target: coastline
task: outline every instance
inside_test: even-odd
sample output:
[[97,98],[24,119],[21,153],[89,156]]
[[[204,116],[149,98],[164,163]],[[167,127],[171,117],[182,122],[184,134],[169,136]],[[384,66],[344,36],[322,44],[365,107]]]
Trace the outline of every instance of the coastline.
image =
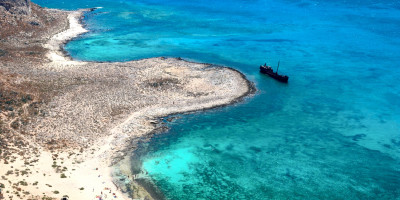
[[[34,184],[28,184],[26,189],[30,195],[38,197],[44,195],[59,198],[66,194],[72,199],[88,199],[101,196],[105,199],[111,199],[114,195],[119,199],[131,199],[115,184],[114,169],[112,164],[126,162],[126,153],[136,147],[131,141],[142,137],[151,135],[155,130],[160,118],[181,113],[196,112],[229,105],[242,101],[244,97],[255,92],[255,87],[243,74],[234,69],[206,64],[190,62],[177,58],[153,58],[134,61],[109,63],[76,61],[69,57],[63,49],[65,43],[88,31],[84,27],[80,19],[84,13],[93,9],[84,9],[77,11],[61,11],[68,14],[68,28],[54,35],[43,45],[48,51],[46,55],[47,61],[36,66],[40,69],[58,73],[62,76],[70,76],[73,82],[67,84],[79,85],[72,88],[68,87],[60,89],[52,100],[41,108],[49,113],[39,117],[27,128],[36,134],[34,138],[26,139],[41,144],[60,146],[66,145],[71,147],[66,149],[56,150],[52,147],[44,147],[37,145],[39,151],[37,164],[32,167],[37,173],[24,178],[24,182],[46,184],[47,188],[41,188]],[[133,198],[151,198],[151,192],[147,191],[143,187],[136,188],[138,196]],[[109,88],[122,91],[104,95],[104,88],[95,81],[107,83],[111,82]],[[139,99],[129,100],[135,96],[122,93],[134,89],[147,101]],[[59,179],[60,173],[57,169],[61,168],[69,170],[61,170],[66,178]],[[11,166],[2,169],[0,175],[10,170]],[[77,130],[83,127],[86,131],[76,135]],[[78,95],[84,96],[83,99],[73,100]],[[129,177],[129,169],[125,169],[125,173]],[[139,79],[134,82],[130,79],[134,77]],[[78,101],[77,105],[71,105],[73,101]],[[84,109],[85,115],[78,115]],[[82,120],[87,120],[86,124],[82,124]],[[27,166],[17,162],[16,165]],[[116,98],[117,103],[111,102]],[[110,72],[106,76],[103,72]],[[107,119],[108,114],[113,117]],[[93,118],[92,122],[86,118]],[[64,142],[51,142],[60,140]],[[53,189],[58,188],[57,193]],[[99,99],[95,101],[88,100]]]
[[69,12],[68,17],[69,27],[70,28],[57,34],[52,37],[44,46],[45,48],[49,49],[49,51],[46,56],[52,62],[59,62],[64,63],[67,61],[72,61],[69,57],[65,56],[62,45],[64,44],[73,38],[74,38],[84,33],[88,32],[88,30],[84,29],[82,25],[79,23],[79,19],[83,14],[83,12],[89,11],[86,9],[82,10]]
[[[70,26],[72,28],[61,33],[60,32],[62,40],[58,34],[55,40],[58,40],[59,45],[54,45],[60,47],[55,51],[61,52],[63,56],[61,57],[64,59],[57,59],[60,57],[54,55],[54,51],[52,52],[53,54],[48,54],[48,58],[54,62],[60,61],[65,64],[65,61],[70,61],[74,62],[71,57],[68,56],[63,48],[63,47],[67,42],[77,37],[82,34],[90,32],[84,28],[83,20],[81,18],[85,12],[92,11],[94,9],[83,9],[75,12],[73,11],[68,17],[70,20]],[[244,98],[251,94],[254,94],[256,90],[254,84],[247,80],[246,76],[239,71],[235,69],[206,63],[201,63],[209,66],[210,67],[214,67],[225,68],[236,72],[246,81],[247,87],[250,89],[244,93],[231,101],[209,107],[205,107],[185,110],[186,111],[179,111],[157,116],[152,119],[158,121],[157,124],[160,124],[160,119],[179,114],[186,114],[208,110],[227,106],[243,101]],[[158,191],[152,183],[145,180],[136,180],[132,179],[128,182],[131,184],[134,184],[135,189],[139,190],[138,194],[143,193],[141,194],[149,195],[152,199],[156,199],[163,198],[163,194]],[[113,173],[115,174],[115,166],[119,164],[119,165],[123,165],[130,161],[126,155],[122,158],[116,158],[114,154],[111,158],[115,164],[111,164],[114,166],[114,172],[110,171],[110,175]],[[133,194],[125,192],[120,189],[121,184],[117,184],[119,183],[118,177],[111,176],[111,179],[118,192],[123,192],[120,196],[124,196],[128,198]],[[157,128],[154,129],[143,134],[145,137],[149,138],[157,132]],[[121,150],[126,153],[132,151],[133,148],[128,146]],[[121,172],[126,176],[122,179],[128,178],[134,174],[129,171],[128,170],[129,174]],[[180,58],[175,58],[186,62],[199,64],[199,63],[187,61]],[[139,138],[132,138],[129,140],[136,139],[141,139]],[[103,63],[113,63],[111,62],[100,62]],[[142,60],[147,60],[145,59],[139,59]],[[156,127],[158,125],[153,125]],[[132,145],[132,142],[129,143]]]

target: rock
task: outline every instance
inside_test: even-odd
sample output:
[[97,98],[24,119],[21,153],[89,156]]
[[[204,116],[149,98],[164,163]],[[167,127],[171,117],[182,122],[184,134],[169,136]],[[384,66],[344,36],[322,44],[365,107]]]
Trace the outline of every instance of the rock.
[[30,24],[34,26],[39,26],[40,24],[40,23],[35,21],[31,21]]
[[3,7],[9,12],[13,14],[28,15],[30,15],[31,11],[31,4],[30,0],[0,0],[0,6]]

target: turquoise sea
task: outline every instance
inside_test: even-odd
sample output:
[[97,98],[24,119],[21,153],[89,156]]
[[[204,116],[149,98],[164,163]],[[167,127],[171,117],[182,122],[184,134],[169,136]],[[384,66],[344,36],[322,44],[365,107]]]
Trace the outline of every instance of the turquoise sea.
[[[150,141],[140,143],[140,149],[132,153],[132,157],[161,191],[167,199],[372,199],[400,199],[400,1],[396,0],[229,0],[169,0],[70,0],[66,1],[33,0],[44,7],[69,9],[103,7],[86,15],[84,21],[91,32],[67,44],[66,49],[74,59],[101,61],[124,61],[159,56],[181,57],[189,60],[229,66],[239,70],[255,83],[258,90],[256,94],[235,105],[204,112],[182,115],[176,120],[167,124],[170,129],[167,133],[155,135]],[[290,75],[289,84],[282,84],[258,72],[258,65],[266,63],[275,66],[280,59],[280,73]]]

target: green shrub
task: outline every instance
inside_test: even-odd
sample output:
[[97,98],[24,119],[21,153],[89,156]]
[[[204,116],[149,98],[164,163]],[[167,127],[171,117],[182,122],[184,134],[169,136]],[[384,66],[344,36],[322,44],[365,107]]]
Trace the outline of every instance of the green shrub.
[[27,186],[28,185],[27,182],[23,181],[21,181],[18,183],[24,186]]

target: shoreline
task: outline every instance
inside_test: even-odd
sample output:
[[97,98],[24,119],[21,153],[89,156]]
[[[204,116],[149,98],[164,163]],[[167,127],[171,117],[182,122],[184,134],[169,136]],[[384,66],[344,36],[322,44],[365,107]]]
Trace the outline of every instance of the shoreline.
[[[208,67],[222,68],[226,68],[234,71],[241,75],[241,77],[246,81],[247,87],[250,89],[245,93],[233,100],[224,104],[217,105],[207,108],[201,108],[197,110],[193,110],[170,113],[164,116],[159,116],[154,120],[158,121],[155,127],[161,122],[163,118],[168,118],[175,115],[186,114],[190,114],[198,112],[201,112],[213,109],[220,108],[235,104],[244,101],[244,99],[250,95],[255,94],[256,90],[254,83],[250,82],[240,71],[233,68],[207,63],[188,61],[179,57],[174,59],[182,60],[189,63],[201,64],[208,65]],[[164,193],[160,192],[151,180],[141,179],[143,180],[138,179],[138,180],[131,179],[129,184],[136,184],[154,199],[165,199]],[[61,49],[65,56],[72,60],[73,60],[72,56],[65,51],[63,47],[70,41],[79,38],[80,35],[90,32],[90,31],[85,29],[84,23],[82,19],[85,12],[91,12],[97,8],[92,8],[90,9],[84,9],[79,11],[80,13],[79,20],[76,20],[79,24],[85,31],[78,33],[74,36],[70,35],[65,38],[67,38],[60,46]],[[133,140],[142,140],[143,142],[143,138],[150,139],[154,134],[158,133],[163,134],[166,130],[158,131],[158,128],[154,128],[153,130],[138,138],[130,138]],[[110,176],[114,180],[113,184],[119,188],[118,186],[120,183],[116,177]],[[102,62],[92,61],[82,61],[85,62],[108,63],[115,63],[117,62],[100,61]],[[126,151],[132,152],[133,148],[127,147],[121,151],[128,152]],[[128,198],[131,198],[131,193],[121,191],[123,195],[127,195]],[[121,173],[127,177],[129,178],[134,173],[128,174]],[[133,60],[131,61],[135,61],[146,60],[146,58],[142,59]],[[125,158],[120,158],[117,162],[118,163]],[[168,126],[166,125],[161,125],[161,128]],[[117,164],[111,164],[111,166],[115,166]],[[159,57],[163,59],[168,57]],[[116,158],[113,156],[112,160]],[[116,161],[112,161],[113,163]]]
[[[63,11],[52,9],[46,9],[67,17],[68,26],[50,37],[42,46],[48,50],[44,56],[46,60],[31,66],[19,69],[41,73],[34,80],[44,86],[54,88],[54,95],[40,107],[42,114],[25,128],[35,135],[26,139],[38,146],[37,161],[29,169],[37,172],[25,177],[9,177],[15,181],[23,181],[28,183],[24,190],[33,197],[50,196],[59,198],[66,194],[71,199],[88,199],[101,196],[105,199],[115,199],[148,198],[153,199],[154,193],[139,185],[135,189],[135,195],[124,193],[118,184],[115,168],[130,159],[128,155],[135,147],[134,139],[137,141],[143,137],[151,137],[158,129],[163,118],[179,114],[188,114],[231,105],[243,101],[245,97],[255,93],[256,89],[253,83],[246,79],[246,76],[235,69],[211,64],[186,61],[180,58],[169,58],[161,57],[135,60],[126,62],[109,62],[75,61],[64,49],[64,44],[89,31],[84,28],[82,16],[93,8],[74,11]],[[0,171],[0,175],[12,170],[15,165],[27,166],[17,161],[13,166],[8,165]],[[130,166],[118,169],[129,178],[134,174],[130,172]]]
[[85,12],[90,12],[96,9],[92,8],[90,9],[82,9],[75,11],[63,11],[68,13],[67,17],[68,23],[69,28],[57,34],[50,38],[48,42],[43,46],[50,50],[45,56],[52,62],[59,62],[64,63],[67,61],[73,61],[72,57],[68,55],[67,51],[65,51],[64,46],[70,41],[76,38],[85,33],[90,32],[84,28],[83,23],[81,18],[82,18]]

